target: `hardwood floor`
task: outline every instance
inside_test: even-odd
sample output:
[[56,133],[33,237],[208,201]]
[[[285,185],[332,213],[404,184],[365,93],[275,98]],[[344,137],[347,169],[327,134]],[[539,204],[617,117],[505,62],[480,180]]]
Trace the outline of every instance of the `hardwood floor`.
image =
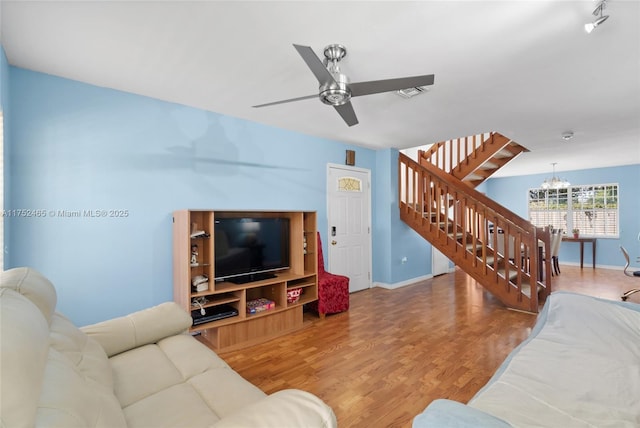
[[[324,321],[311,314],[306,314],[306,327],[292,334],[249,348],[220,354],[238,373],[267,393],[289,388],[299,388],[316,394],[335,410],[340,427],[410,427],[413,417],[420,412],[435,398],[447,398],[466,402],[486,383],[511,350],[526,338],[535,322],[536,315],[509,310],[462,271],[458,271],[395,290],[375,288],[352,294],[349,312],[327,316]],[[640,285],[639,279],[625,277],[621,271],[561,266],[562,274],[553,278],[554,290],[567,290],[618,300],[622,292]],[[635,294],[630,300],[640,302],[640,296]]]

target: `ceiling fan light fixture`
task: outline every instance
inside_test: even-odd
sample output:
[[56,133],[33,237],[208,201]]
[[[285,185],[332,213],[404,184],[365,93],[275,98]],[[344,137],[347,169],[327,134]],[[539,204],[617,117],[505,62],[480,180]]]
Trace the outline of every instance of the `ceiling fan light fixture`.
[[351,98],[351,92],[348,86],[349,81],[346,75],[339,73],[332,73],[335,82],[331,82],[320,86],[319,91],[320,89],[319,96],[321,101],[325,104],[335,106],[339,106],[347,103]]

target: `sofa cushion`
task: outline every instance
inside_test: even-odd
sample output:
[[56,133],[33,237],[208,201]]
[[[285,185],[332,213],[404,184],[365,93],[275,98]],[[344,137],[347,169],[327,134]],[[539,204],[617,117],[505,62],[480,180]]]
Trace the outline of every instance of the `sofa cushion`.
[[211,409],[221,418],[263,398],[267,395],[258,388],[244,379],[216,354],[197,340],[189,335],[181,335],[167,338],[159,342],[158,346],[171,361],[182,375],[184,381],[190,384],[200,394]]
[[196,390],[186,383],[180,383],[163,390],[132,404],[124,409],[126,419],[129,428],[143,427],[164,428],[187,427],[192,428],[211,427],[219,418],[202,399]]
[[42,381],[42,392],[40,396],[36,418],[36,426],[50,426],[87,428],[92,427],[101,427],[108,428],[126,427],[126,423],[122,409],[111,388],[86,378],[78,368],[68,357],[51,347]]
[[0,287],[11,289],[23,295],[37,306],[47,321],[50,323],[57,303],[57,297],[55,289],[52,283],[40,273],[32,268],[22,267],[3,271],[0,275]]
[[272,394],[263,399],[233,413],[228,415],[213,425],[212,428],[227,428],[250,427],[272,428],[293,427],[319,427],[328,428],[337,426],[336,417],[332,410],[315,396],[307,392],[295,389],[285,389]]
[[96,382],[106,387],[113,393],[113,383],[112,370],[106,354],[104,350],[96,341],[89,337],[81,331],[64,316],[58,313],[54,313],[50,329],[50,346],[54,349],[65,355],[76,368],[87,380]]
[[174,302],[167,302],[124,316],[83,327],[82,330],[100,343],[109,357],[143,345],[156,343],[160,339],[185,332],[192,324],[192,319],[190,315]]
[[[214,421],[264,398],[266,395],[235,372],[217,355],[188,334],[182,334],[163,339],[156,344],[143,346],[115,356],[110,359],[113,369],[116,395],[123,407],[129,426],[142,426],[150,423],[147,414],[157,411],[157,421],[154,416],[154,426],[171,426],[170,422],[176,418],[189,426],[200,426],[199,419]],[[162,403],[185,401],[189,405],[176,413],[176,404],[170,405],[172,415],[161,416],[164,410],[158,410]],[[204,419],[204,414],[210,415]]]
[[34,426],[37,406],[42,387],[42,382],[48,355],[49,330],[47,321],[40,310],[28,299],[12,289],[0,288],[0,394],[0,426],[5,427],[28,426]]

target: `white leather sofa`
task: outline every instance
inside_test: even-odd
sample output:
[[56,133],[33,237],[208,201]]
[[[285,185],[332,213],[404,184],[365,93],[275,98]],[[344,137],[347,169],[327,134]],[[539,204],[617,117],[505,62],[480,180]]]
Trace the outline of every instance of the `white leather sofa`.
[[56,292],[50,281],[33,269],[17,268],[3,272],[0,278],[0,374],[0,427],[191,427],[336,427],[337,423],[332,409],[312,394],[299,390],[285,390],[267,395],[241,377],[213,352],[187,333],[192,318],[171,301],[140,312],[78,329],[64,316],[56,312]]

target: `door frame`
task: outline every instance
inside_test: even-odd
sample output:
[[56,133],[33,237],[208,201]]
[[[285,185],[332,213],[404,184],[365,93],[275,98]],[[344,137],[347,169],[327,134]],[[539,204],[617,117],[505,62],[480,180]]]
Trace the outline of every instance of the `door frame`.
[[[327,219],[325,233],[326,238],[322,241],[326,243],[327,249],[327,255],[325,264],[330,262],[331,258],[329,252],[331,252],[331,245],[328,244],[327,239],[330,239],[330,232],[329,217],[330,209],[329,186],[333,183],[330,183],[330,169],[336,169],[365,173],[367,177],[367,186],[366,190],[369,202],[368,207],[368,215],[366,220],[368,224],[368,245],[369,249],[368,268],[369,275],[368,282],[368,289],[372,288],[373,282],[373,278],[372,261],[373,257],[372,238],[372,208],[371,185],[371,170],[369,169],[333,163],[328,163],[326,171],[326,207]],[[327,271],[331,271],[331,266],[328,264]]]

